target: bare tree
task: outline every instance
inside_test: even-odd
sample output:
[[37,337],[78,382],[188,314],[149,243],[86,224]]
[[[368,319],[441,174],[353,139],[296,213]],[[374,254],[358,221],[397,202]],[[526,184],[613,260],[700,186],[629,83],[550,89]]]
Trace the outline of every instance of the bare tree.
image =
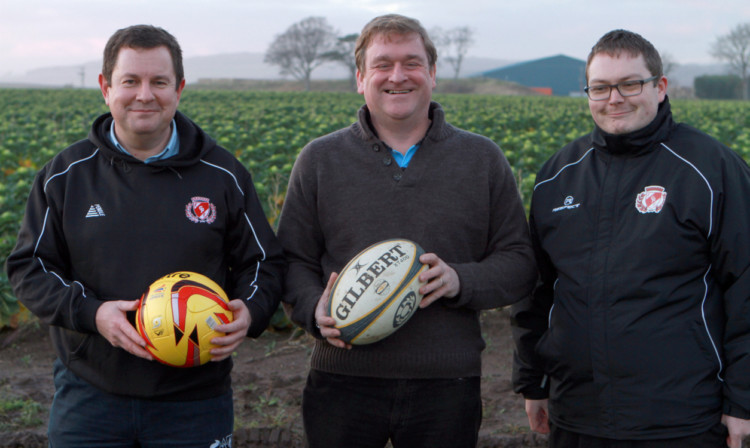
[[750,22],[743,24],[739,24],[726,35],[718,37],[712,47],[710,52],[713,57],[717,59],[727,61],[732,71],[740,77],[741,81],[742,99],[748,100],[748,81],[750,66]]
[[669,76],[679,65],[674,58],[671,53],[667,52],[660,52],[660,56],[662,61],[662,70],[664,75],[668,78]]
[[662,74],[669,79],[669,89],[670,96],[675,97],[678,93],[679,82],[675,79],[670,79],[670,75],[679,64],[675,60],[671,53],[667,52],[659,52],[661,57],[662,65]]
[[338,38],[334,49],[325,55],[326,59],[338,62],[345,66],[349,71],[350,86],[355,92],[357,88],[356,81],[356,73],[357,69],[354,51],[359,34],[353,33]]
[[283,33],[276,36],[265,55],[264,62],[279,66],[281,75],[291,75],[296,79],[304,81],[305,90],[310,91],[310,79],[312,71],[329,60],[327,54],[333,49],[336,42],[336,33],[324,17],[309,17],[292,25]]
[[450,29],[445,31],[438,27],[434,28],[430,31],[430,36],[438,49],[442,59],[449,63],[453,69],[455,80],[459,77],[460,72],[464,58],[467,53],[470,46],[474,44],[474,32],[469,26],[463,26]]

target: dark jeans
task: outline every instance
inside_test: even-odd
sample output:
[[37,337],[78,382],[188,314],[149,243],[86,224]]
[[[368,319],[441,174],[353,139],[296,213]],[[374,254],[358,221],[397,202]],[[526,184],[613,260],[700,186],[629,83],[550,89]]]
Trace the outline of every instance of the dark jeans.
[[618,440],[594,437],[567,431],[550,424],[550,431],[549,444],[550,448],[726,448],[726,438],[728,434],[726,427],[718,422],[714,427],[704,433],[693,436],[673,439],[647,440]]
[[205,448],[231,448],[233,424],[233,405],[231,392],[212,399],[186,402],[168,402],[144,400],[108,394],[92,386],[69,370],[57,359],[54,364],[56,390],[50,413],[48,434],[50,448],[121,448],[141,447],[146,448],[186,447]]
[[479,377],[448,379],[387,379],[346,376],[311,370],[304,390],[302,407],[305,431],[310,448],[383,448],[390,439],[394,448],[474,448],[477,443],[482,414]]

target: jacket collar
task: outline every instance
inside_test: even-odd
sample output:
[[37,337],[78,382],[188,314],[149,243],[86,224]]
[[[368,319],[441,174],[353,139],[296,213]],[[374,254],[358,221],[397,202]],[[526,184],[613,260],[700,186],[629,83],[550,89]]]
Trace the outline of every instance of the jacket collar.
[[671,106],[669,102],[669,98],[665,97],[664,101],[659,105],[656,116],[653,121],[643,128],[629,133],[616,135],[607,133],[597,125],[592,133],[592,142],[594,147],[605,152],[617,155],[637,155],[650,150],[657,144],[662,141],[666,140],[674,124],[671,112]]

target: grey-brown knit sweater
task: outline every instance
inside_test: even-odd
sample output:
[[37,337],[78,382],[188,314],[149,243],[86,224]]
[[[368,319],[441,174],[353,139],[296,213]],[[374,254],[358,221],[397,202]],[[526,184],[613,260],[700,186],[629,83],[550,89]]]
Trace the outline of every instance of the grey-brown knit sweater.
[[[283,301],[292,307],[291,319],[318,338],[312,357],[312,368],[339,374],[388,378],[451,378],[481,375],[481,352],[485,345],[480,332],[479,311],[512,304],[530,293],[536,278],[536,274],[525,215],[510,166],[495,143],[487,138],[461,130],[447,123],[440,105],[434,102],[430,106],[431,127],[407,169],[400,168],[383,142],[377,138],[369,123],[367,106],[363,106],[358,113],[358,121],[349,127],[314,140],[302,150],[293,168],[278,230],[289,264]],[[337,272],[357,253],[373,243],[390,238],[406,238],[419,243],[426,252],[433,252],[456,269],[461,283],[461,294],[455,299],[441,299],[425,309],[421,309],[396,333],[377,343],[342,350],[328,344],[315,328],[314,309],[331,272]]]

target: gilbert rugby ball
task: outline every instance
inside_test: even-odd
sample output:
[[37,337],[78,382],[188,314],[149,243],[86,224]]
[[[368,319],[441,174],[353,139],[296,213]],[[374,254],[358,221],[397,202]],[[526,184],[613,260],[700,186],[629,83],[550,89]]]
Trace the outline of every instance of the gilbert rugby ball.
[[419,262],[419,258],[425,251],[414,242],[403,239],[390,239],[375,244],[358,253],[341,271],[333,287],[328,303],[328,312],[336,321],[335,327],[341,331],[340,339],[348,343],[359,345],[369,344],[381,340],[396,331],[408,321],[417,309],[422,297],[419,291],[420,283],[417,276],[428,267]]

